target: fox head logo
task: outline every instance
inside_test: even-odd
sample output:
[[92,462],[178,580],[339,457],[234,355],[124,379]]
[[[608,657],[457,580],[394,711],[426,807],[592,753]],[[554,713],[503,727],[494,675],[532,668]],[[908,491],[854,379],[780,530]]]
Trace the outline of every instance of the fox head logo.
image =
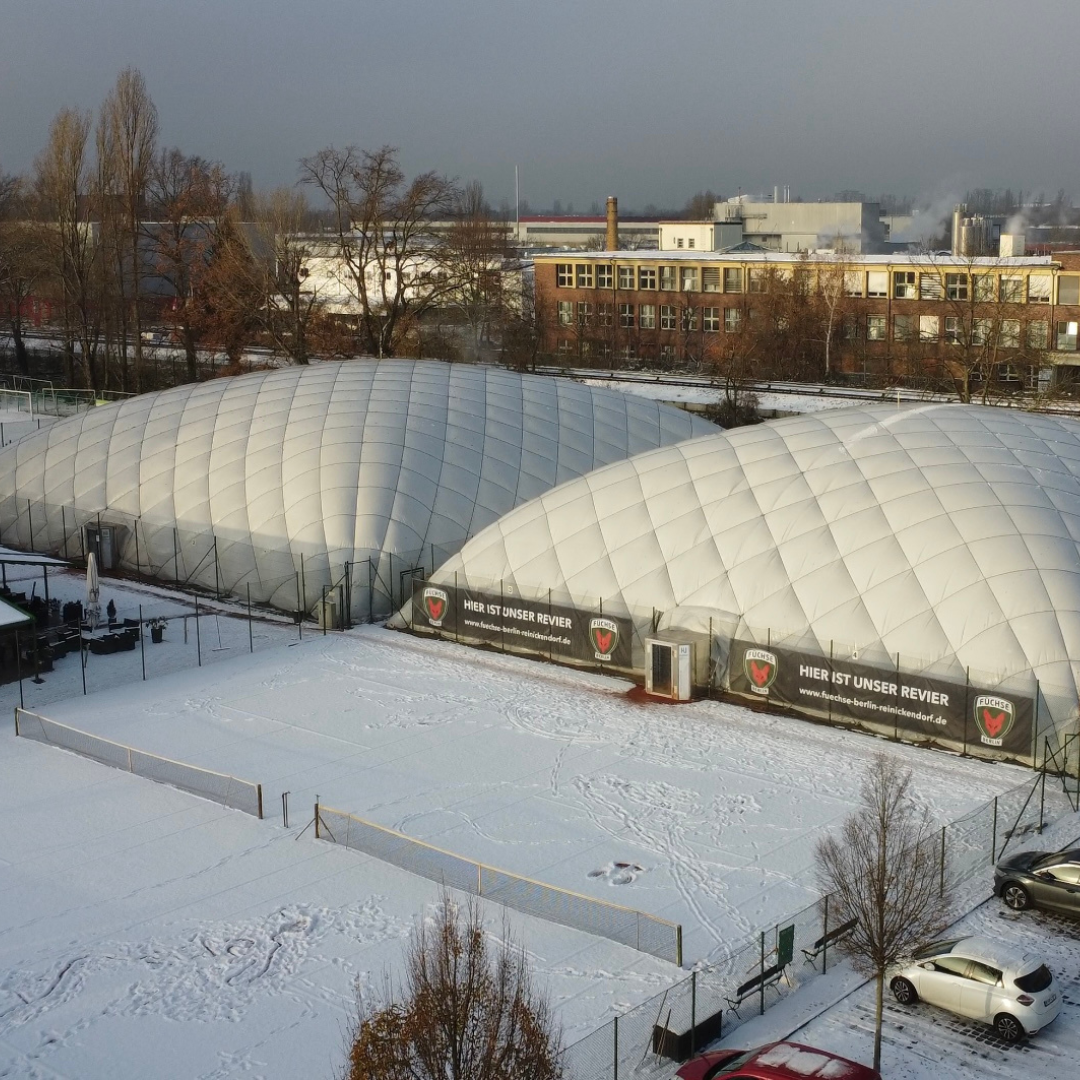
[[752,692],[762,695],[768,695],[770,688],[776,679],[778,668],[778,663],[776,655],[769,651],[755,648],[745,650],[743,661],[743,670]]
[[449,604],[449,598],[447,592],[441,589],[433,587],[426,587],[423,591],[422,598],[424,611],[430,624],[435,627],[440,627],[446,615]]
[[996,696],[995,695],[977,695],[974,702],[974,718],[981,735],[981,741],[986,744],[1000,746],[1012,728],[1015,722],[1015,706],[1010,700]]
[[589,637],[594,649],[594,655],[597,660],[610,661],[619,640],[619,629],[617,623],[610,619],[599,617],[591,619],[589,626]]

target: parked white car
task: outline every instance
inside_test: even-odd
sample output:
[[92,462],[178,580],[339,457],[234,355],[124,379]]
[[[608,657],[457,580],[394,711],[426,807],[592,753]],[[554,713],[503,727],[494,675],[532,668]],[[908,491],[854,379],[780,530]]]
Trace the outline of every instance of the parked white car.
[[1041,957],[1017,950],[984,937],[970,937],[961,939],[937,942],[917,952],[910,961],[891,972],[890,988],[899,1003],[910,1006],[920,999],[956,1014],[991,1024],[1001,1039],[1013,1043],[1025,1034],[1033,1035],[1056,1018],[1062,1007],[1061,994],[1049,969]]

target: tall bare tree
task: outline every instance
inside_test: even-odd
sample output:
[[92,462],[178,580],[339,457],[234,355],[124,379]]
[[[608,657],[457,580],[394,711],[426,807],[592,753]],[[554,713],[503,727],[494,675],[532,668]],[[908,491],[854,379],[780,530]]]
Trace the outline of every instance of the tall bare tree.
[[328,199],[331,209],[331,233],[342,268],[342,281],[350,293],[356,309],[361,349],[379,357],[396,355],[413,323],[454,289],[446,266],[446,243],[432,231],[431,221],[449,216],[458,197],[455,183],[434,172],[423,173],[408,181],[398,162],[396,148],[385,146],[371,153],[351,146],[341,150],[331,147],[301,161],[301,182],[312,185]]
[[876,981],[874,1069],[880,1069],[884,978],[889,968],[934,938],[948,924],[947,913],[951,897],[948,882],[943,879],[928,813],[916,805],[911,790],[911,773],[882,753],[871,764],[860,786],[861,807],[846,819],[838,836],[827,836],[816,845],[817,878],[830,897],[830,918],[835,914],[836,926],[854,920],[854,929],[837,946],[858,972]]
[[149,174],[148,191],[153,221],[144,225],[145,243],[153,272],[167,283],[174,298],[173,323],[184,348],[189,381],[198,379],[198,324],[206,277],[219,226],[228,212],[232,188],[230,179],[220,165],[195,156],[188,156],[174,148],[160,151]]
[[93,183],[89,139],[91,120],[89,112],[66,108],[58,113],[51,124],[48,143],[35,162],[35,184],[44,217],[49,227],[42,233],[47,239],[47,256],[60,286],[64,322],[65,352],[70,368],[74,367],[74,346],[78,346],[78,373],[84,386],[98,389],[101,384],[97,361],[101,324],[100,283],[100,246],[93,222]]
[[29,359],[25,338],[27,307],[37,283],[44,277],[47,268],[43,253],[41,229],[34,219],[30,185],[20,176],[0,174],[0,315],[6,322],[12,336],[16,365],[21,373],[30,374]]
[[440,913],[429,924],[419,923],[406,954],[403,997],[376,1010],[361,1011],[353,1036],[343,1080],[559,1080],[559,1035],[545,999],[535,991],[524,951],[506,935],[493,954],[477,906],[471,901],[462,912],[444,892]]
[[[147,191],[155,159],[159,117],[142,75],[136,68],[129,67],[122,71],[102,106],[97,129],[99,171],[105,179],[103,205],[110,212],[102,218],[113,220],[118,225],[115,251],[115,270],[122,306],[120,317],[120,351],[123,389],[139,391],[143,357],[141,297],[145,263],[141,255],[142,232],[140,227],[147,203]],[[133,379],[128,376],[128,337],[133,341],[134,361]]]

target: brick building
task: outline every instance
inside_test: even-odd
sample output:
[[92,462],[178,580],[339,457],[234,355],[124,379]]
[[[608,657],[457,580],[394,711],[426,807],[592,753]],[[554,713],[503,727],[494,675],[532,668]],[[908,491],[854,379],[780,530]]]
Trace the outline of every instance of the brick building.
[[[705,366],[737,352],[756,363],[761,375],[808,377],[839,371],[880,376],[899,376],[924,373],[1034,385],[1056,367],[1080,365],[1080,252],[1048,256],[972,257],[947,254],[857,255],[735,251],[668,250],[648,252],[570,252],[535,256],[536,300],[544,331],[544,351],[555,358],[589,363]],[[788,356],[801,355],[802,370],[784,371]]]

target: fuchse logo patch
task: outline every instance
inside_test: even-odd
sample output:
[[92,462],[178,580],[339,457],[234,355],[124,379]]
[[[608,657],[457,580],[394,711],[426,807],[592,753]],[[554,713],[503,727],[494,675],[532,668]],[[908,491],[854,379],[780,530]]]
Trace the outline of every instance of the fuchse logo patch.
[[591,619],[589,626],[589,637],[594,649],[595,658],[604,661],[610,661],[619,640],[619,629],[617,623],[610,619],[599,617]]
[[423,608],[429,622],[433,627],[441,627],[449,606],[449,598],[447,592],[441,589],[427,586],[423,591]]
[[752,692],[762,695],[768,695],[769,689],[776,679],[778,667],[778,661],[776,655],[769,651],[755,648],[745,650],[743,662],[743,669]]
[[1016,717],[1014,703],[1006,699],[992,695],[978,695],[974,702],[974,717],[981,736],[981,741],[986,745],[1000,746],[1014,725]]

